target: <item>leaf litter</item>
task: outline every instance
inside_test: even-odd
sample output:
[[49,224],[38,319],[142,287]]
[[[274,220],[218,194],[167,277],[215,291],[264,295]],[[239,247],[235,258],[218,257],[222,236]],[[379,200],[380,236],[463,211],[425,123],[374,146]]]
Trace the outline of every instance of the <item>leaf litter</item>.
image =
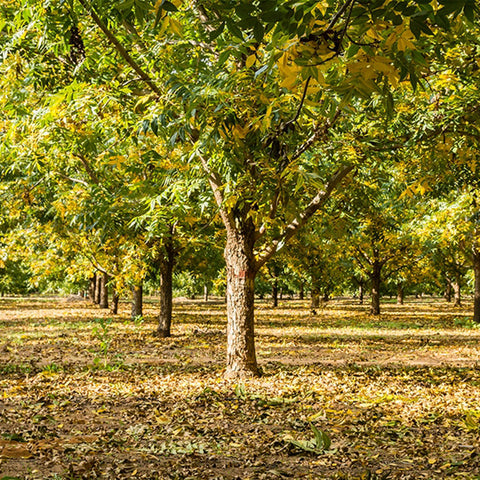
[[257,312],[257,349],[263,377],[233,383],[223,379],[225,351],[225,306],[221,303],[179,302],[175,309],[173,337],[164,340],[154,337],[156,305],[149,302],[144,320],[130,321],[126,303],[116,318],[87,303],[68,304],[51,299],[1,299],[0,305],[0,478],[50,479],[269,479],[282,478],[385,479],[480,478],[480,357],[478,346],[480,331],[462,319],[469,311],[454,309],[439,301],[410,303],[403,306],[387,305],[379,320],[369,316],[365,308],[346,301],[333,301],[316,316],[311,318],[306,302],[287,301],[275,310],[260,302]]

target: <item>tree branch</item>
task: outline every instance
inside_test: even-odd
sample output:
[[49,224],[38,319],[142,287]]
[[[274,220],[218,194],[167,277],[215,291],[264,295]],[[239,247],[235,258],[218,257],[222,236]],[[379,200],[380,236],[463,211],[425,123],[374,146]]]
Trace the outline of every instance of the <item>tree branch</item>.
[[96,173],[91,167],[88,161],[82,154],[77,154],[79,153],[72,152],[72,155],[80,159],[80,160],[84,167],[86,172],[92,181],[97,185],[101,183]]
[[74,178],[68,176],[63,174],[64,173],[59,173],[60,177],[64,178],[66,180],[70,181],[74,183],[79,183],[87,187],[89,187],[88,183],[83,180]]
[[[355,260],[359,267],[363,272],[365,274],[369,277],[369,273],[370,269],[366,267],[358,257],[354,255],[353,258]],[[357,283],[359,283],[358,281]]]
[[140,77],[148,86],[151,90],[159,96],[163,93],[153,80],[139,65],[131,56],[124,47],[97,14],[90,4],[88,0],[78,0],[96,24],[103,32],[107,38],[113,45],[118,52],[123,58]]
[[257,260],[257,268],[259,268],[267,262],[277,251],[281,249],[286,242],[290,240],[299,229],[304,226],[307,222],[326,202],[330,197],[332,193],[339,185],[342,181],[355,167],[355,165],[350,164],[339,168],[332,176],[326,185],[324,190],[320,191],[310,202],[304,210],[290,224],[286,226],[283,232],[277,237],[271,243]]
[[364,258],[368,265],[372,266],[373,264],[373,263],[363,251],[357,246],[356,245],[355,249],[359,255],[363,258]]
[[324,139],[330,129],[336,122],[340,116],[341,111],[338,107],[332,120],[327,120],[325,124],[320,127],[316,128],[314,132],[296,151],[291,158],[289,163],[295,160],[316,143],[321,140]]
[[328,31],[332,29],[343,14],[348,8],[355,0],[347,0],[341,7],[337,13],[335,14],[327,28],[327,32]]
[[219,174],[211,169],[208,164],[207,160],[200,154],[198,154],[202,164],[203,169],[207,174],[209,183],[213,192],[214,197],[216,202],[219,209],[220,215],[224,224],[227,229],[232,230],[235,228],[235,224],[233,216],[224,208],[224,197],[221,188],[222,183]]

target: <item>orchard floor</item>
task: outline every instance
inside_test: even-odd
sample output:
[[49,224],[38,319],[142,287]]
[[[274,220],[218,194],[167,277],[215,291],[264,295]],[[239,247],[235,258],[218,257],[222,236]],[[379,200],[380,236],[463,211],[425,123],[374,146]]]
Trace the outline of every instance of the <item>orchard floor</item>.
[[223,379],[225,348],[225,308],[222,302],[176,301],[172,338],[154,338],[156,303],[147,303],[145,320],[130,322],[126,303],[117,317],[86,302],[47,298],[0,299],[0,479],[242,479],[480,479],[480,330],[469,322],[470,306],[456,309],[437,299],[408,300],[404,306],[385,303],[380,318],[369,316],[367,307],[345,299],[328,302],[312,317],[307,302],[285,301],[276,310],[261,302],[257,304],[257,354],[264,376],[237,384]]

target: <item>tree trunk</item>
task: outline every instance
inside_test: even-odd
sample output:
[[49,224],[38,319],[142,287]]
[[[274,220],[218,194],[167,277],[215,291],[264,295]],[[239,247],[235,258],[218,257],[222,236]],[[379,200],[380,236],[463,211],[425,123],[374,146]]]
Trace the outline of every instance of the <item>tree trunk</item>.
[[474,247],[473,254],[474,278],[474,304],[473,321],[476,323],[480,323],[480,249]]
[[115,315],[118,314],[119,298],[120,298],[118,293],[116,289],[113,289],[112,296],[112,302],[111,309],[111,313]]
[[315,310],[315,309],[319,307],[320,303],[320,290],[319,288],[314,286],[311,291],[311,308],[314,312]]
[[107,273],[103,273],[101,277],[100,288],[100,302],[99,304],[100,308],[107,309],[109,305],[108,304],[108,285],[109,277]]
[[381,275],[381,265],[379,261],[375,259],[373,266],[371,277],[372,288],[371,291],[372,300],[371,307],[371,314],[376,315],[380,315],[380,297]]
[[278,306],[278,280],[279,279],[275,278],[272,284],[272,305],[274,308]]
[[364,282],[362,281],[360,281],[358,289],[358,293],[359,303],[361,305],[363,305],[364,301]]
[[457,273],[455,281],[452,286],[453,287],[454,295],[454,307],[460,307],[461,305],[461,281],[459,273],[458,275]]
[[209,291],[208,286],[206,283],[204,286],[204,302],[208,302],[209,298]]
[[445,290],[444,297],[447,302],[450,303],[452,299],[452,285],[450,281],[451,280],[447,280],[446,288]]
[[95,299],[95,274],[89,279],[88,298],[89,300],[94,303]]
[[175,260],[175,251],[172,238],[165,241],[164,250],[165,253],[160,262],[160,310],[158,327],[156,333],[157,336],[165,338],[171,336],[172,307],[173,303],[173,272]]
[[101,290],[101,277],[99,272],[96,272],[95,277],[95,286],[94,303],[96,304],[100,304]]
[[143,316],[143,285],[139,284],[132,287],[132,294],[131,317],[133,321],[138,317]]
[[253,225],[247,220],[242,228],[232,228],[227,231],[227,240],[224,254],[227,268],[227,363],[225,375],[228,378],[239,378],[259,375],[255,351],[254,328],[254,284],[256,273],[254,253],[253,249],[255,240]]
[[404,303],[404,286],[402,282],[399,282],[397,285],[397,304],[399,304],[403,305]]
[[299,298],[300,300],[304,300],[304,283],[303,280],[300,284],[299,294]]

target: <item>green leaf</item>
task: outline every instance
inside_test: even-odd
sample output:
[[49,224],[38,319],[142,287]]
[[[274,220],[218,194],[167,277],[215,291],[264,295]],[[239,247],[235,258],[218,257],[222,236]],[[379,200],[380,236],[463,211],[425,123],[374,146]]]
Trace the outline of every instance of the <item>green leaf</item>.
[[439,11],[435,16],[434,18],[436,23],[443,29],[448,31],[450,28],[450,23],[446,15],[445,15]]
[[458,14],[462,11],[461,10],[465,7],[465,1],[461,0],[450,0],[446,1],[439,1],[440,4],[445,5],[437,12],[444,15],[448,15],[453,13]]
[[236,14],[242,19],[244,19],[250,17],[255,10],[255,6],[251,3],[240,3],[235,9]]
[[219,67],[223,66],[230,56],[231,52],[230,50],[224,50],[219,56],[218,61],[218,65]]
[[217,38],[223,31],[225,27],[225,22],[222,22],[219,27],[209,34],[211,40],[213,40]]
[[415,21],[417,20],[412,19],[410,22],[410,28],[412,32],[417,39],[419,39],[421,35],[421,30],[419,22]]
[[258,43],[262,42],[265,32],[265,30],[261,22],[257,21],[254,26],[253,29],[253,34],[255,39]]
[[474,6],[472,5],[465,5],[463,11],[466,17],[470,22],[474,23],[475,21],[475,15]]
[[267,23],[276,23],[285,19],[285,15],[281,11],[275,10],[271,10],[265,12],[261,14],[261,19]]
[[235,394],[238,398],[245,399],[246,397],[246,392],[245,385],[242,383],[240,383],[235,386]]
[[316,428],[315,425],[311,424],[311,428],[315,436],[315,444],[317,449],[320,450],[327,450],[330,448],[331,444],[331,440],[329,436],[323,431]]
[[172,3],[168,1],[164,1],[161,6],[160,8],[166,11],[174,12],[178,11],[178,8]]
[[157,136],[158,134],[158,120],[156,117],[152,119],[150,123],[150,127],[153,133]]
[[226,25],[231,34],[243,41],[243,36],[242,32],[238,27],[232,20],[229,19],[226,21]]

